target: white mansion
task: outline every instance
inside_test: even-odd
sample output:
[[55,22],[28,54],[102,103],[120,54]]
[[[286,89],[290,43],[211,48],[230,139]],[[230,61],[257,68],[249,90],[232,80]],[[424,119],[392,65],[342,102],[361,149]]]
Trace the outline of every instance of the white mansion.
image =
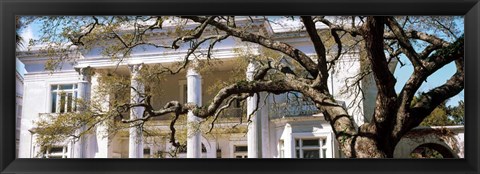
[[[186,49],[166,52],[150,49],[138,50],[132,53],[131,57],[120,62],[111,60],[94,50],[81,53],[75,62],[65,62],[61,69],[52,73],[44,68],[49,58],[38,54],[36,50],[21,52],[17,57],[25,66],[26,73],[23,78],[23,89],[16,89],[23,92],[18,154],[18,158],[156,158],[160,157],[221,158],[340,158],[341,154],[330,125],[313,105],[292,98],[291,94],[275,95],[261,93],[259,99],[263,102],[258,102],[256,97],[249,98],[246,102],[246,111],[238,103],[230,107],[215,126],[229,128],[236,126],[236,131],[227,131],[222,134],[195,133],[186,137],[187,145],[176,155],[169,154],[173,147],[169,142],[168,134],[164,137],[148,137],[134,128],[114,136],[105,136],[107,128],[101,125],[97,126],[95,131],[78,141],[67,140],[41,152],[37,142],[33,123],[43,114],[73,112],[72,102],[77,98],[88,100],[96,96],[100,77],[108,72],[130,78],[132,86],[141,88],[141,84],[135,80],[141,67],[156,64],[170,65],[179,61],[186,55]],[[215,58],[222,61],[222,66],[209,73],[203,74],[192,69],[169,76],[158,84],[162,85],[163,95],[152,104],[158,107],[171,100],[177,100],[184,103],[191,102],[201,105],[212,99],[216,92],[207,91],[215,82],[230,79],[232,69],[238,68],[235,60],[238,56],[236,39],[228,38],[217,45],[214,52]],[[371,78],[365,78],[360,82],[364,93],[359,93],[360,97],[353,95],[354,92],[345,92],[349,78],[359,73],[361,68],[358,52],[353,51],[343,55],[332,71],[328,83],[330,91],[336,99],[349,108],[349,113],[355,116],[354,120],[359,125],[369,121],[372,114],[375,102],[376,88]],[[309,54],[314,54],[314,50],[306,33],[297,31],[293,32],[277,27],[262,19],[254,19],[254,30],[265,33],[279,40],[290,44]],[[396,150],[395,157],[408,157],[413,150],[423,144],[434,143],[444,146],[452,151],[454,157],[463,157],[463,150],[453,147],[463,143],[463,127],[450,127],[456,134],[455,139],[457,143],[449,144],[437,138],[425,138],[419,141],[402,140]],[[150,125],[168,133],[170,121],[163,119],[152,119]],[[259,110],[253,114],[252,122],[248,124],[244,118],[258,106]],[[139,109],[132,109],[130,113],[132,118],[138,118],[143,111]],[[245,75],[248,79],[252,75],[255,65],[250,63]],[[189,113],[187,122],[195,122],[199,120]],[[391,71],[395,71],[396,62],[391,61]],[[131,100],[138,100],[137,96],[130,92]],[[80,73],[88,70],[94,73]]]

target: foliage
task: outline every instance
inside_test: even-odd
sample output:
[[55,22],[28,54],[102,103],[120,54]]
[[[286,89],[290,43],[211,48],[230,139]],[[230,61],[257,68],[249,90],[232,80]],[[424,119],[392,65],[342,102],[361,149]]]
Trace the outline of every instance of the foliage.
[[[234,100],[244,101],[247,97],[263,92],[274,94],[299,93],[314,104],[330,124],[342,151],[348,157],[393,157],[393,150],[402,136],[420,124],[442,124],[463,123],[461,104],[456,108],[447,108],[444,102],[464,89],[463,50],[463,30],[459,24],[463,17],[453,16],[345,16],[340,17],[316,16],[286,17],[301,22],[299,29],[281,33],[270,33],[263,28],[265,21],[272,21],[267,17],[202,16],[65,16],[27,17],[27,23],[37,20],[43,22],[42,30],[43,36],[35,43],[43,43],[46,47],[37,51],[52,58],[46,63],[46,70],[58,70],[65,62],[75,64],[79,59],[79,53],[88,54],[96,50],[104,57],[108,57],[118,63],[117,67],[136,54],[153,50],[167,56],[178,51],[182,53],[182,57],[176,58],[175,63],[162,65],[145,65],[138,80],[145,85],[146,91],[141,95],[146,100],[136,103],[128,100],[130,92],[129,78],[113,72],[96,72],[104,74],[99,79],[101,83],[97,98],[93,95],[86,112],[76,113],[72,120],[52,117],[54,124],[47,124],[47,120],[37,126],[69,134],[80,125],[91,128],[106,123],[109,131],[118,132],[133,126],[141,127],[153,123],[159,118],[170,121],[170,142],[175,143],[182,138],[183,133],[176,132],[177,127],[180,132],[189,124],[182,121],[190,110],[205,121],[199,125],[191,126],[202,130],[202,124],[213,126],[223,108],[228,108]],[[208,88],[209,93],[216,94],[208,103],[201,106],[173,101],[158,105],[152,104],[152,100],[160,101],[163,93],[161,83],[169,75],[176,75],[192,68],[207,76],[225,63],[215,58],[217,45],[228,38],[233,38],[237,43],[234,49],[238,56],[234,61],[239,68],[232,71],[233,76],[228,81],[218,81]],[[341,64],[348,55],[359,57],[361,70],[345,80],[341,97],[330,93],[329,76],[346,72],[351,68],[336,69],[335,65]],[[358,126],[352,119],[360,113],[350,110],[355,104],[361,109],[361,104],[354,101],[363,101],[366,83],[374,84],[376,93],[376,103],[371,122]],[[455,62],[457,72],[447,79],[446,83],[416,96],[419,88],[429,76],[450,62]],[[396,80],[390,69],[392,60],[398,61],[402,66],[408,63],[415,68],[401,91],[395,91]],[[304,52],[301,45],[284,41],[293,36],[309,40],[314,52]],[[127,118],[129,110],[136,107],[142,107],[146,109],[142,118],[134,119]],[[258,64],[252,80],[245,80],[245,70],[249,62]],[[353,103],[344,106],[336,101],[354,97]],[[409,62],[401,62],[400,56],[406,56]],[[109,103],[107,107],[103,106],[106,99]],[[152,130],[152,136],[158,135]],[[244,132],[240,129],[234,132]]]
[[439,152],[434,149],[427,147],[422,147],[414,150],[410,155],[411,158],[443,158],[443,157]]
[[448,110],[447,108],[448,114],[454,123],[462,125],[466,124],[465,123],[465,104],[463,100],[460,100],[457,106],[448,106]]
[[[464,117],[464,104],[463,100],[459,102],[457,106],[446,106],[447,101],[443,102],[439,105],[424,119],[420,125],[423,126],[442,126],[459,125],[463,125],[464,123],[463,119]],[[416,96],[412,101],[412,105],[416,104],[418,100],[418,96]]]
[[19,31],[22,27],[23,24],[22,21],[21,21],[19,16],[17,16],[16,15],[15,20],[16,34],[15,32],[16,40],[16,45],[17,47],[21,47],[23,46],[22,42],[23,38],[20,36]]
[[452,120],[450,120],[447,114],[445,103],[443,103],[440,105],[431,112],[429,116],[426,117],[420,125],[423,126],[443,126],[452,125],[454,124]]

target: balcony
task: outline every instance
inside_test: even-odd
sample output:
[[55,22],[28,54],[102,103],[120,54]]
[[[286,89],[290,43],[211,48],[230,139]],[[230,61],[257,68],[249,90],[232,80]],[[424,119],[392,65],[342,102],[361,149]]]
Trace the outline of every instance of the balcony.
[[[219,114],[218,121],[221,122],[239,122],[242,117],[244,117],[244,110],[240,107],[232,107],[224,110]],[[245,122],[246,120],[244,119],[243,121]]]
[[270,119],[281,118],[290,117],[307,116],[311,116],[315,114],[318,114],[319,110],[318,109],[313,102],[312,102],[300,100],[298,101],[279,103],[271,103],[269,113]]

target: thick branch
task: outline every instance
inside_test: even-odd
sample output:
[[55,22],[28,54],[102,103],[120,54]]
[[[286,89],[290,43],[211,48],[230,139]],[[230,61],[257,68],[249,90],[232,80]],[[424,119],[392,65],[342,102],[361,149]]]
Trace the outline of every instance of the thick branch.
[[305,68],[313,77],[317,77],[318,71],[316,65],[311,58],[301,51],[295,48],[288,44],[281,42],[272,40],[260,35],[245,31],[237,28],[233,28],[214,20],[210,21],[207,21],[207,18],[195,16],[183,16],[181,17],[193,20],[193,21],[202,23],[207,22],[220,30],[224,31],[228,34],[239,38],[243,40],[248,42],[257,43],[268,48],[279,51],[289,56],[295,60]]
[[[437,45],[443,47],[447,47],[450,43],[433,35],[425,34],[427,33],[412,30],[410,31],[405,31],[405,33],[406,37],[412,39],[416,39],[424,41],[434,45]],[[387,39],[396,39],[396,38],[395,34],[391,32],[388,32],[384,34],[384,38]]]
[[230,107],[233,102],[237,100],[244,100],[250,95],[243,94],[245,95],[240,95],[233,97],[230,98],[226,103],[226,104],[221,107],[217,110],[213,116],[214,118],[211,123],[211,126],[208,132],[211,132],[213,130],[215,123],[215,122],[218,118],[221,112],[226,109]]
[[307,32],[309,35],[312,42],[318,58],[317,60],[317,64],[318,70],[321,72],[317,75],[317,79],[321,82],[324,82],[318,84],[323,85],[325,89],[327,85],[328,74],[326,57],[326,53],[325,46],[323,42],[317,32],[317,30],[311,16],[302,16],[302,21],[305,27]]
[[447,99],[452,97],[456,95],[464,89],[464,74],[465,76],[464,67],[464,63],[463,58],[455,61],[457,69],[457,71],[446,83],[431,90],[426,93],[424,93],[419,97],[419,101],[411,108],[409,114],[404,115],[405,117],[399,117],[400,122],[398,122],[393,133],[394,136],[399,138],[407,132],[418,125],[438,106]]
[[387,59],[385,56],[384,51],[383,33],[384,31],[384,22],[383,18],[379,17],[369,17],[367,20],[367,24],[365,29],[366,33],[364,35],[365,40],[366,44],[367,55],[369,59],[372,66],[372,69],[379,92],[380,93],[386,96],[395,96],[394,86],[396,81],[393,75],[388,68]]
[[415,68],[419,68],[423,67],[423,63],[419,60],[419,56],[418,54],[413,47],[408,39],[409,39],[405,33],[403,29],[393,17],[387,17],[386,23],[392,31],[397,39],[400,46],[400,50],[409,58]]
[[[383,38],[385,18],[383,17],[368,17],[364,30],[365,31],[364,36],[366,44],[367,55],[370,61],[376,84],[378,91],[376,99],[376,103],[373,121],[376,127],[377,140],[382,144],[380,147],[392,147],[389,134],[393,124],[395,114],[396,94],[394,86],[395,86],[396,80],[393,75],[389,70],[387,60],[384,51],[384,42]],[[392,155],[393,154],[393,150],[387,148],[383,150],[389,154],[391,150]]]
[[219,108],[222,102],[227,98],[232,95],[238,94],[249,93],[250,94],[260,92],[264,92],[264,91],[273,93],[278,94],[290,91],[295,91],[295,89],[289,85],[283,80],[279,80],[275,81],[253,81],[249,82],[245,81],[241,81],[226,87],[220,90],[207,108],[201,109],[198,110],[198,117],[205,118],[209,116],[214,115],[215,111]]
[[354,21],[355,17],[353,17],[352,21],[352,25],[350,28],[343,26],[337,25],[331,22],[323,17],[319,17],[314,20],[317,21],[318,21],[328,26],[331,30],[340,31],[344,31],[348,33],[352,36],[355,37],[362,34],[362,31],[355,28],[355,23]]
[[449,63],[455,60],[463,59],[464,55],[464,37],[462,36],[454,43],[437,51],[437,52],[426,59],[427,61],[425,64],[426,69],[419,69],[415,70],[407,81],[399,95],[401,98],[401,104],[402,108],[399,109],[399,111],[408,112],[408,108],[410,107],[410,103],[412,99],[416,92],[425,80],[429,76],[435,72]]
[[179,47],[177,43],[179,41],[189,41],[191,40],[200,38],[200,37],[203,33],[209,22],[213,20],[215,17],[216,16],[211,16],[206,19],[206,20],[202,22],[202,24],[198,26],[194,29],[194,33],[193,34],[181,37],[180,37],[176,39],[172,42],[172,47],[176,49],[176,48],[180,48]]

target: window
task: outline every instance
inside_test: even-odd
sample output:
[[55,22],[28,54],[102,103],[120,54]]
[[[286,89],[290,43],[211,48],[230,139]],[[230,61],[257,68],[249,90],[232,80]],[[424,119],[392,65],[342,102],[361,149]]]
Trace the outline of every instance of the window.
[[188,93],[187,86],[185,83],[183,86],[183,99],[184,103],[187,103],[188,101]]
[[248,156],[248,147],[243,145],[241,146],[234,146],[234,157],[237,158],[247,158]]
[[144,158],[150,158],[150,150],[151,152],[150,148],[144,148],[143,151]]
[[[216,157],[218,158],[222,158],[222,153],[221,149],[217,149],[216,152]],[[217,146],[218,146],[218,145],[217,144]]]
[[285,158],[285,154],[284,141],[282,140],[280,140],[279,145],[279,157],[281,158]]
[[188,94],[187,87],[187,80],[180,80],[178,81],[179,87],[179,94],[180,92],[178,100],[182,103],[187,103],[187,92]]
[[54,147],[47,148],[44,152],[44,158],[67,158],[67,147],[65,146],[52,146]]
[[296,158],[326,158],[327,149],[326,138],[322,138],[318,139],[296,139],[295,142],[295,150]]
[[76,111],[76,103],[75,101],[77,97],[77,84],[64,84],[62,85],[52,85],[51,92],[51,112],[54,113],[63,113]]

